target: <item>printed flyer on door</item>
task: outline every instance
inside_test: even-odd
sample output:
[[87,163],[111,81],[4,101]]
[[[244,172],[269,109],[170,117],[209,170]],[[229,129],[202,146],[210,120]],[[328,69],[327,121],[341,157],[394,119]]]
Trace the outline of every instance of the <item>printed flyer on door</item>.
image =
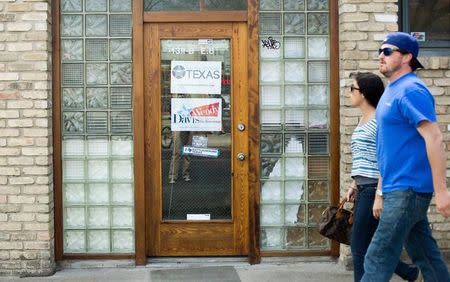
[[171,98],[171,131],[222,131],[222,99],[218,98]]
[[221,61],[171,61],[171,93],[198,94],[208,93],[209,94],[221,94],[221,78],[222,76]]

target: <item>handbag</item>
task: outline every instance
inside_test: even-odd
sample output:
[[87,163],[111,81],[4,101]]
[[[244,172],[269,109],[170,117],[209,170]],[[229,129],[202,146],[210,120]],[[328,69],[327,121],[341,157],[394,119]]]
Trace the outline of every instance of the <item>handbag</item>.
[[353,220],[353,212],[344,208],[344,204],[347,202],[345,197],[340,203],[338,207],[331,206],[325,209],[322,213],[320,220],[318,224],[318,232],[322,235],[326,237],[337,241],[343,244],[350,245],[351,239],[352,228]]

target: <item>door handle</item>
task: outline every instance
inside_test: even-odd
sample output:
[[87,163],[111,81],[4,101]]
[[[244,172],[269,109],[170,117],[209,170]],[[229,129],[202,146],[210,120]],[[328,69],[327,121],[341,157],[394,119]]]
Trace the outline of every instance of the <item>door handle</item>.
[[245,154],[241,152],[242,153],[239,153],[237,154],[237,158],[240,162],[241,161],[245,160],[246,156]]
[[238,130],[240,131],[244,131],[245,129],[245,125],[243,123],[239,123],[237,126]]

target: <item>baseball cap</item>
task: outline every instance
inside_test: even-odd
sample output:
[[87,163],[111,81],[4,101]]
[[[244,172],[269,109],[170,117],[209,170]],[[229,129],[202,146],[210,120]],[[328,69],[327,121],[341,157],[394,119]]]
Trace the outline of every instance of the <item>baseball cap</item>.
[[386,38],[384,39],[383,44],[389,44],[397,47],[400,49],[412,54],[413,56],[412,62],[413,66],[413,68],[424,68],[422,64],[417,59],[419,51],[419,45],[415,37],[407,33],[401,32],[394,32],[389,34],[388,34]]

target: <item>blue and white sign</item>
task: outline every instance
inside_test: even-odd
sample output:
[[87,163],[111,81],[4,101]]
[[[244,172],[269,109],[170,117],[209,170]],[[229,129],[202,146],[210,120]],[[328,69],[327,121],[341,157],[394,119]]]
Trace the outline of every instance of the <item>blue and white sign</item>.
[[192,94],[221,94],[221,84],[222,70],[220,61],[171,61],[171,93]]
[[185,155],[189,155],[202,157],[213,158],[218,158],[220,154],[220,149],[203,148],[199,148],[188,146],[184,146],[182,150],[182,154]]

